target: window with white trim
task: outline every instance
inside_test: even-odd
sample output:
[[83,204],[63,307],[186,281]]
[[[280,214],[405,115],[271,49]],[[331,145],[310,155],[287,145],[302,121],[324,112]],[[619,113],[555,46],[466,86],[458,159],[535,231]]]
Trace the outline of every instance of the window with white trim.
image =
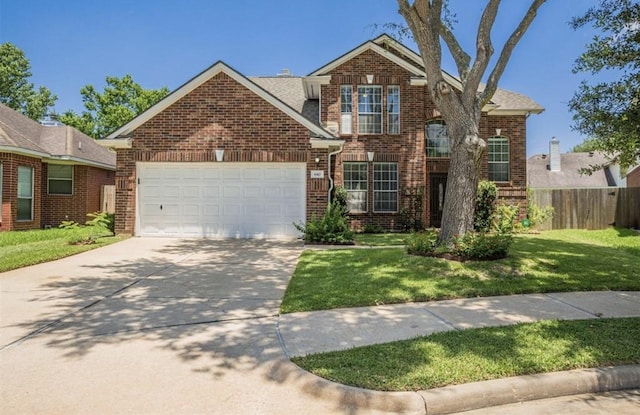
[[450,142],[447,131],[447,127],[444,121],[440,119],[428,121],[426,128],[426,137],[427,141],[426,145],[427,157],[437,157],[442,158],[451,156]]
[[352,134],[352,107],[353,103],[352,98],[352,85],[342,85],[340,91],[340,99],[341,97],[340,106],[341,104],[340,133],[343,134]]
[[33,168],[25,166],[18,166],[18,178],[17,201],[17,221],[29,221],[33,220]]
[[388,120],[387,125],[388,134],[400,134],[400,90],[399,86],[395,85],[390,85],[387,89],[387,116]]
[[382,86],[358,86],[358,134],[382,134],[382,111],[383,107],[382,98]]
[[48,164],[48,194],[55,195],[73,195],[73,165],[62,165]]
[[510,147],[508,138],[504,137],[490,137],[488,140],[488,180],[496,182],[508,182],[510,179]]
[[385,162],[383,163],[374,163],[373,167],[374,171],[373,183],[374,187],[374,212],[397,212],[398,208],[398,163]]
[[347,206],[352,213],[367,212],[368,168],[366,162],[343,162],[344,183],[344,187],[347,192]]

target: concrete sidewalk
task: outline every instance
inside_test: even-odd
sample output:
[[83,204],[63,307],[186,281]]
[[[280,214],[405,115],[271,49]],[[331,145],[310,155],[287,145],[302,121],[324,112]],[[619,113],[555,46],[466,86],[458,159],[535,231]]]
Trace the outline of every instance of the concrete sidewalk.
[[[597,292],[551,293],[476,298],[295,313],[279,316],[277,330],[285,354],[289,357],[332,351],[423,336],[442,331],[481,327],[498,326],[544,320],[569,320],[640,316],[640,291],[626,292]],[[303,389],[313,389],[315,395],[330,400],[340,396],[344,404],[366,410],[389,410],[393,408],[392,412],[418,414],[449,414],[477,410],[479,415],[493,413],[491,406],[501,413],[500,406],[556,398],[560,400],[548,402],[546,408],[572,410],[582,401],[600,399],[602,393],[627,390],[618,394],[622,397],[614,406],[620,415],[635,413],[640,404],[637,390],[640,385],[640,365],[628,365],[521,376],[412,392],[386,392],[370,391],[337,384],[309,374],[300,375],[300,380],[305,379]],[[538,414],[541,409],[540,405],[521,405],[519,414]],[[586,414],[601,413],[597,410],[581,411]],[[605,408],[615,408],[610,402],[603,404]],[[581,398],[561,398],[584,394]]]
[[496,326],[544,320],[572,320],[617,317],[640,317],[640,291],[617,292],[607,291],[603,292],[575,292],[488,297],[366,307],[286,314],[280,316],[278,323],[279,334],[286,354],[291,357],[338,350],[423,336],[437,332],[470,328]]

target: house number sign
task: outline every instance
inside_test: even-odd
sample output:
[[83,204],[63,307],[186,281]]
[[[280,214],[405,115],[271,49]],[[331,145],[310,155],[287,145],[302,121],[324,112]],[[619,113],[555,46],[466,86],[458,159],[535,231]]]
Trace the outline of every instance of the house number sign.
[[311,170],[310,173],[310,177],[313,179],[323,179],[324,177],[324,171],[322,170]]

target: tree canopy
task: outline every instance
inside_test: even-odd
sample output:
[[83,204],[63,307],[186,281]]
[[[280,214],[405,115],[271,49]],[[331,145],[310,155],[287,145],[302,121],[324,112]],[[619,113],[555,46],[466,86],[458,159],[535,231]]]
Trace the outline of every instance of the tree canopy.
[[[462,235],[473,229],[475,202],[479,178],[481,157],[487,144],[479,135],[479,124],[482,108],[492,97],[514,49],[536,16],[538,9],[546,0],[531,0],[529,8],[521,19],[515,22],[515,28],[503,46],[493,67],[489,67],[494,48],[491,39],[491,30],[496,20],[501,0],[488,0],[481,15],[477,31],[475,57],[472,62],[470,54],[463,50],[451,27],[446,0],[398,0],[399,9],[422,56],[428,83],[428,93],[446,123],[451,146],[451,152],[439,244],[450,244],[456,235]],[[454,59],[462,87],[459,93],[444,78],[442,71],[442,43],[446,46]],[[480,82],[488,74],[484,89],[479,93]]]
[[65,124],[72,126],[94,138],[102,138],[134,118],[166,96],[170,91],[165,87],[158,89],[145,89],[133,80],[132,76],[128,74],[121,78],[114,76],[107,76],[105,89],[101,94],[91,85],[87,85],[80,89],[85,109],[81,114],[77,114],[73,110],[69,110],[59,116],[59,120]]
[[13,44],[7,42],[0,45],[0,102],[34,120],[39,121],[49,114],[57,98],[50,90],[43,86],[36,88],[29,80],[32,75],[30,62],[26,57],[23,51]]
[[612,70],[616,72],[616,79],[612,81],[594,83],[583,81],[569,104],[575,123],[574,128],[590,138],[591,150],[601,150],[625,169],[640,162],[640,2],[633,0],[602,0],[598,6],[590,8],[584,15],[574,18],[571,22],[572,28],[577,29],[590,25],[599,31],[576,62],[574,68],[575,73],[583,72],[595,74]]

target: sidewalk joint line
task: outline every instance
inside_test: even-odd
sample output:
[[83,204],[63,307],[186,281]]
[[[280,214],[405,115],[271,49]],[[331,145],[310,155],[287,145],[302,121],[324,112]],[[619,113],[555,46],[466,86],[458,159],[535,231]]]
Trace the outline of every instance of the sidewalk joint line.
[[279,323],[279,319],[280,315],[278,313],[278,319],[277,317],[275,326],[276,330],[276,333],[277,337],[282,349],[285,356],[288,360],[291,360],[291,356],[286,346],[280,330]]
[[570,303],[559,298],[554,297],[552,294],[548,293],[543,293],[543,295],[555,301],[563,304],[580,311],[585,313],[596,318],[602,318],[602,315],[599,315],[576,305]]

